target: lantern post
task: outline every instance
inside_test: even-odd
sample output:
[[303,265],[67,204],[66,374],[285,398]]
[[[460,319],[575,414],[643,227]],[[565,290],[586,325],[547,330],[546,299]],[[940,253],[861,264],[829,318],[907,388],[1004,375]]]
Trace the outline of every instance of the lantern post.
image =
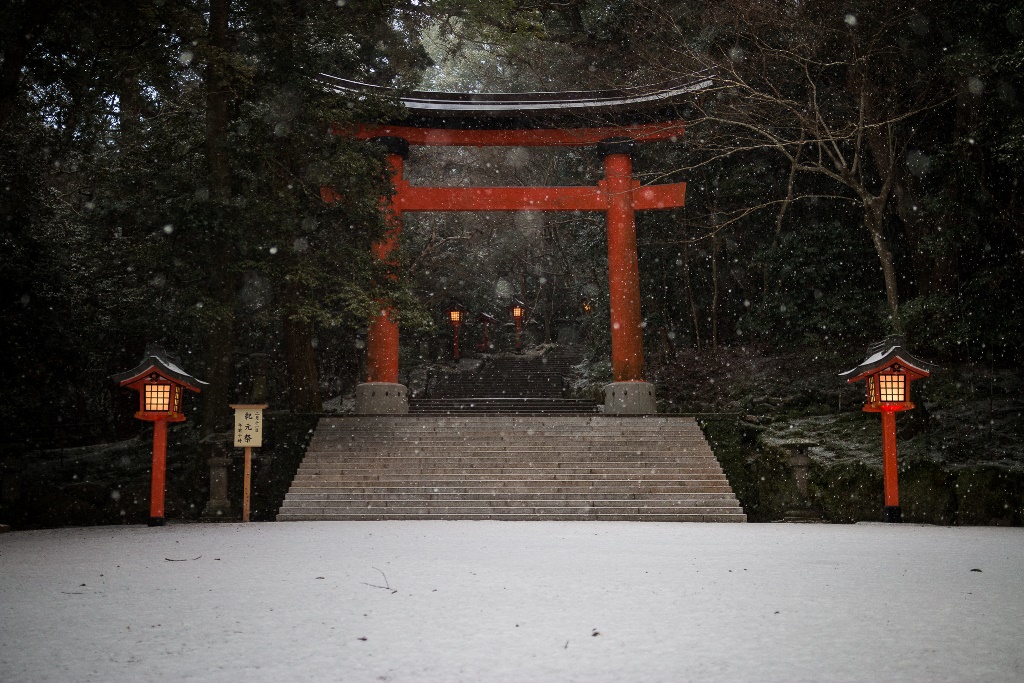
[[453,327],[453,355],[456,365],[459,361],[460,355],[459,334],[461,325],[464,323],[465,311],[460,305],[456,304],[448,310],[448,318]]
[[511,304],[508,308],[515,322],[516,330],[516,352],[519,353],[522,351],[522,325],[527,309],[524,303],[514,297]]
[[886,522],[897,523],[902,521],[901,509],[899,501],[895,413],[911,409],[915,406],[910,400],[910,385],[912,381],[928,377],[937,367],[916,358],[904,350],[902,337],[892,336],[868,348],[868,357],[857,367],[841,374],[849,383],[865,380],[866,388],[864,411],[881,413],[882,429],[884,498],[884,518]]
[[477,346],[477,350],[484,353],[491,351],[492,345],[490,338],[490,326],[498,321],[492,314],[482,312],[477,315],[476,321],[481,324],[481,340]]
[[164,504],[166,484],[166,460],[167,428],[168,422],[182,422],[186,419],[182,409],[183,392],[185,388],[198,394],[207,383],[200,381],[183,370],[179,359],[161,349],[149,349],[140,364],[132,370],[111,376],[112,380],[123,386],[137,391],[139,395],[139,410],[134,414],[137,419],[153,422],[154,428],[152,459],[151,502],[148,526],[161,526],[165,523],[164,514]]

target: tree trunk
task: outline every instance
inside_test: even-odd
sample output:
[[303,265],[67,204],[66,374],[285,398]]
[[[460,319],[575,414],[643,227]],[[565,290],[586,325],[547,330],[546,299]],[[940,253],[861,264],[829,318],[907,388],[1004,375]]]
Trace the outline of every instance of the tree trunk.
[[884,203],[879,197],[864,202],[865,212],[865,223],[871,235],[876,252],[879,258],[884,278],[887,300],[890,311],[890,326],[896,333],[902,333],[903,328],[899,310],[899,300],[896,276],[892,253],[889,248],[883,232],[884,228]]
[[122,141],[132,136],[138,131],[143,103],[139,80],[140,69],[133,56],[132,59],[133,63],[125,68],[120,80],[120,86],[118,90],[119,110],[119,128]]
[[233,305],[229,304],[208,323],[206,369],[205,376],[201,378],[210,384],[204,391],[201,431],[204,438],[228,426],[230,417],[229,404],[232,400],[230,389],[232,381],[232,369],[234,318]]
[[719,242],[717,236],[717,232],[711,236],[712,244],[712,293],[711,316],[711,332],[712,353],[717,353],[718,329],[718,321],[717,317],[718,309],[719,288],[717,262],[718,262]]
[[209,435],[228,423],[233,347],[235,284],[230,257],[226,205],[231,193],[228,152],[226,143],[228,135],[228,89],[223,64],[227,47],[228,20],[230,4],[229,0],[210,0],[209,52],[205,75],[207,100],[206,119],[206,141],[210,196],[218,216],[218,234],[211,237],[210,247],[213,251],[209,262],[213,268],[209,294],[216,302],[214,318],[210,321],[207,341],[207,380],[210,384],[204,402],[202,434]]
[[689,243],[687,242],[684,248],[683,257],[683,269],[684,283],[687,293],[690,311],[694,329],[694,335],[696,350],[698,354],[701,352],[701,344],[699,328],[699,318],[690,276],[689,255]]
[[302,319],[294,315],[285,315],[283,322],[287,372],[289,379],[289,396],[292,410],[296,412],[314,413],[322,411],[322,400],[319,384],[315,353],[313,345],[314,335],[314,327],[311,321]]
[[225,68],[230,0],[210,0],[209,47],[208,62],[205,73],[207,102],[206,115],[207,134],[206,139],[211,195],[215,200],[224,201],[230,196],[230,174],[227,147],[229,94]]

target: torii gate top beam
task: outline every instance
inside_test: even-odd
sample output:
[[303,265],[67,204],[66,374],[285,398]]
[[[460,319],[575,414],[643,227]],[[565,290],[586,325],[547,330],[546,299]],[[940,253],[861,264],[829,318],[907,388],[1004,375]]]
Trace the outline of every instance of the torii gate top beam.
[[[659,84],[636,86],[611,90],[513,93],[480,93],[412,91],[399,97],[403,105],[415,116],[434,119],[433,125],[438,126],[438,119],[483,118],[493,119],[505,117],[520,119],[528,114],[534,122],[534,127],[548,127],[542,122],[545,117],[561,117],[580,114],[609,116],[632,115],[638,111],[662,108],[710,88],[713,84],[713,74],[708,70]],[[338,92],[365,94],[389,94],[392,89],[319,73],[317,78],[328,87]]]
[[507,93],[478,93],[414,91],[399,95],[392,89],[322,74],[316,76],[326,87],[341,93],[397,97],[408,113],[408,118],[382,125],[358,125],[340,128],[336,132],[360,139],[379,137],[396,137],[418,146],[544,146],[567,147],[591,146],[608,139],[627,139],[637,142],[676,141],[683,135],[684,125],[676,108],[713,86],[713,73],[704,71],[661,84],[636,86],[613,90]]
[[571,147],[592,146],[610,138],[630,139],[637,142],[676,141],[683,136],[685,127],[683,120],[667,122],[586,128],[544,129],[455,129],[389,125],[359,125],[350,131],[343,131],[356,139],[365,140],[380,137],[394,137],[406,140],[410,145],[425,146],[462,146],[485,147],[489,146],[556,147]]

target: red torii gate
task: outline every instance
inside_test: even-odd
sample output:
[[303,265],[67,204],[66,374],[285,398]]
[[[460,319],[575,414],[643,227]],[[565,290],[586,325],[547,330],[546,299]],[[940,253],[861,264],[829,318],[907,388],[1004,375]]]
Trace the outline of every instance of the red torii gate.
[[[644,371],[635,211],[683,207],[685,200],[686,183],[642,186],[632,176],[632,150],[637,142],[679,140],[685,131],[682,120],[661,123],[577,129],[459,130],[411,126],[363,125],[345,132],[357,139],[377,141],[386,147],[396,190],[388,208],[390,229],[385,238],[374,245],[373,252],[376,259],[386,261],[399,242],[402,213],[420,211],[601,211],[607,213],[607,229],[613,381],[606,389],[606,413],[655,413],[654,386],[644,381]],[[402,176],[410,145],[439,146],[540,146],[573,147],[596,145],[604,160],[605,178],[594,187],[488,187],[480,188],[412,186]],[[399,330],[385,309],[370,325],[367,343],[367,381],[357,387],[357,413],[386,414],[408,412],[407,389],[399,383]]]

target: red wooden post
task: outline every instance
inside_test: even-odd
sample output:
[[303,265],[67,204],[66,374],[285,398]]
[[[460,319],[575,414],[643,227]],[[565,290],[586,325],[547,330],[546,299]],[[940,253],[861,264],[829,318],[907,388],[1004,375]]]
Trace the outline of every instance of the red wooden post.
[[459,335],[459,331],[460,325],[457,323],[453,325],[454,331],[454,359],[457,363],[460,358]]
[[630,140],[613,140],[601,142],[598,150],[604,155],[605,179],[602,184],[608,195],[607,226],[608,258],[612,344],[613,382],[643,381],[644,361],[643,355],[640,304],[639,273],[634,210],[632,196],[633,189],[639,185],[632,180],[631,151],[634,143]]
[[899,504],[896,435],[896,411],[884,410],[881,414],[883,438],[883,466],[884,488],[884,514],[886,522],[901,522],[901,510]]
[[521,351],[522,347],[521,333],[522,325],[522,316],[518,316],[515,318],[516,330],[516,350],[517,352]]
[[165,505],[167,432],[167,420],[155,420],[154,425],[152,472],[151,479],[151,507],[149,521],[149,526],[160,526],[164,525]]
[[[390,319],[390,311],[386,304],[382,304],[382,309],[370,326],[367,339],[367,382],[398,383],[399,373],[399,334],[398,325]],[[388,231],[384,238],[373,245],[372,249],[374,258],[390,265],[394,265],[392,255],[397,249],[401,231],[401,212],[389,203],[385,209]],[[395,184],[401,183],[404,167],[404,159],[408,151],[408,144],[397,138],[383,138],[378,140],[387,146],[389,153],[387,158]]]

